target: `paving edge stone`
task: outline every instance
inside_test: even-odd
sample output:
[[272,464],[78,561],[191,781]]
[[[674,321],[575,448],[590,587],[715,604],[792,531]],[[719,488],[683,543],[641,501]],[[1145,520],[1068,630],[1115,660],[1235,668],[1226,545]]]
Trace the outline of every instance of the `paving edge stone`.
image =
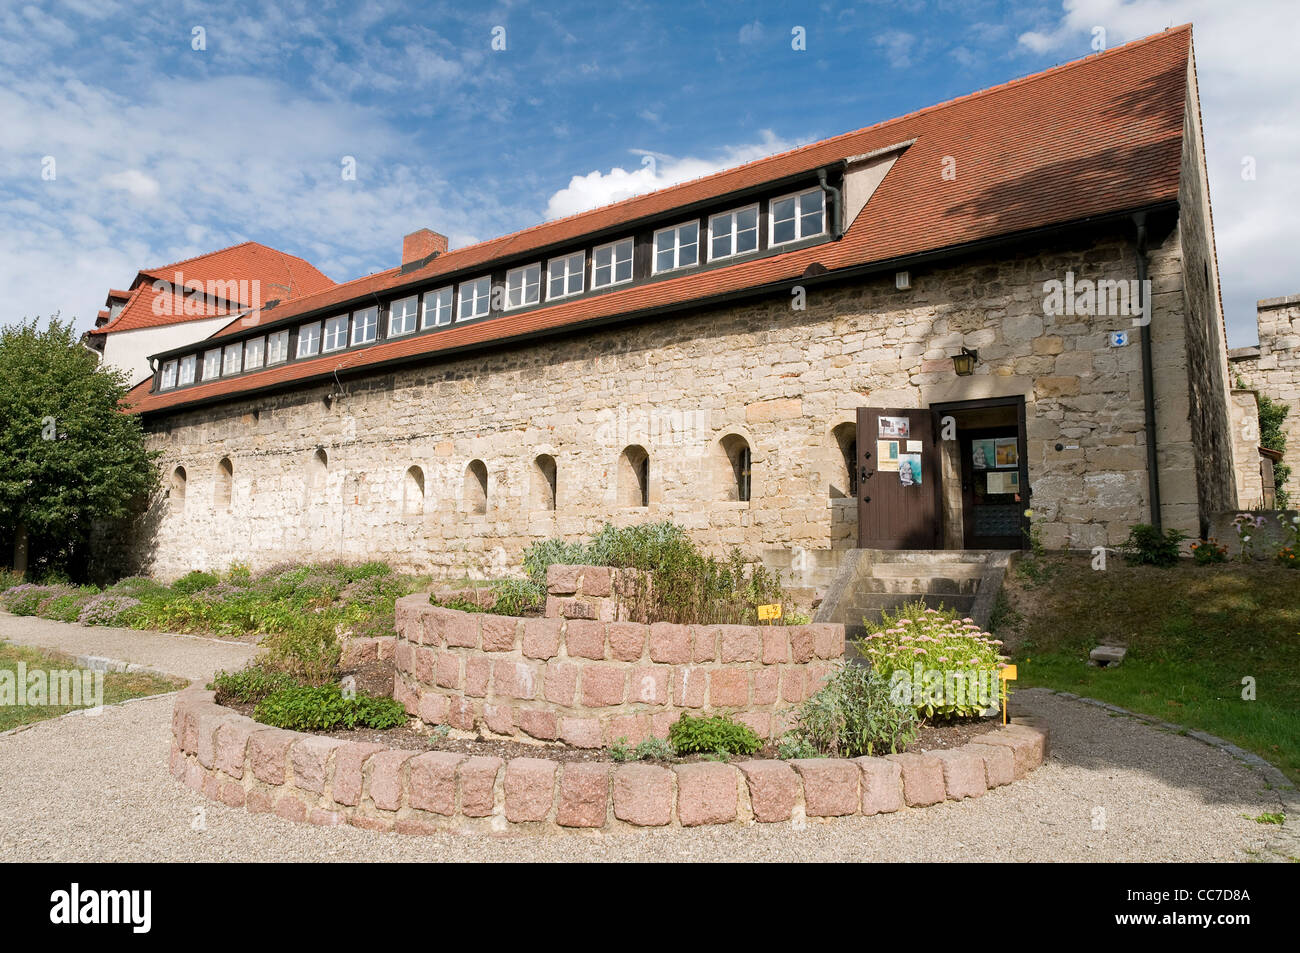
[[[345,824],[372,830],[419,834],[449,831],[518,834],[631,830],[641,827],[686,827],[725,824],[788,823],[802,831],[812,817],[825,824],[845,815],[865,816],[919,808],[903,806],[909,766],[877,758],[687,764],[670,768],[642,763],[608,764],[603,778],[586,762],[565,763],[546,759],[544,746],[535,757],[503,760],[429,751],[424,753],[335,740],[322,746],[320,736],[269,728],[214,702],[214,693],[192,686],[176,694],[169,765],[173,777],[196,792],[256,812],[271,811],[294,822]],[[980,741],[1010,748],[1027,773],[1040,765],[1049,749],[1047,725],[1033,720],[981,734]],[[933,803],[959,799],[966,790],[946,791],[941,781]],[[984,749],[973,744],[953,749],[984,758]],[[311,772],[298,785],[294,767]]]

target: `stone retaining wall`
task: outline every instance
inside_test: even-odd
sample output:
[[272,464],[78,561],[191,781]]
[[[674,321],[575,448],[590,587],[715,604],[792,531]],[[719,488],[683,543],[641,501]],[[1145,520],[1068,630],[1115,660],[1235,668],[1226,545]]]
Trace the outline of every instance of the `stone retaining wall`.
[[[598,748],[625,738],[634,745],[648,736],[667,737],[669,726],[683,714],[724,713],[750,726],[762,739],[783,733],[786,713],[816,691],[844,652],[844,626],[835,623],[793,626],[689,625],[603,621],[597,608],[590,618],[524,618],[458,611],[430,605],[424,595],[412,595],[397,601],[394,697],[425,722],[504,737]],[[590,606],[573,593],[551,600],[555,612]],[[591,594],[590,581],[582,591]]]
[[986,790],[1023,778],[1048,757],[1048,730],[1039,720],[1019,719],[955,750],[874,758],[690,763],[668,767],[648,764],[562,763],[541,757],[502,759],[441,752],[401,750],[267,727],[213,702],[214,693],[190,687],[178,695],[172,719],[171,774],[192,789],[228,805],[319,825],[350,825],[369,830],[428,833],[444,830],[542,832],[742,823],[804,823],[806,819],[885,813],[982,795]]

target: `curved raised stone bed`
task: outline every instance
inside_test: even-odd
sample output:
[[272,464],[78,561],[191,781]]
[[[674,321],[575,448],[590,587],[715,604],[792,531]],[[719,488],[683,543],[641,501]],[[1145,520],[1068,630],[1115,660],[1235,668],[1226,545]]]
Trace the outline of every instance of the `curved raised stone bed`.
[[271,812],[294,821],[414,833],[459,830],[560,832],[566,830],[788,822],[809,818],[886,813],[970,797],[1022,778],[1042,763],[1048,754],[1048,728],[1034,719],[1020,719],[959,748],[933,753],[868,758],[687,764],[665,767],[647,764],[559,763],[543,756],[504,760],[434,751],[401,750],[267,727],[214,702],[212,692],[190,687],[178,695],[174,708],[171,771],[177,779],[211,799],[254,812]]

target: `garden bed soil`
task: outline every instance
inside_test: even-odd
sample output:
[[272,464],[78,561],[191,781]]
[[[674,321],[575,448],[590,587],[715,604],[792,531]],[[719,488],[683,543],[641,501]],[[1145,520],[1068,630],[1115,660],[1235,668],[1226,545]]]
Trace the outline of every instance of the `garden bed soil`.
[[[531,743],[508,739],[464,737],[464,732],[457,732],[457,736],[445,735],[424,724],[413,728],[409,722],[406,726],[390,729],[363,729],[305,732],[347,741],[382,744],[386,747],[418,751],[441,751],[474,756],[491,756],[506,760],[522,757],[539,757],[562,763],[612,762],[607,749],[582,749],[561,744]],[[1000,718],[923,724],[915,741],[904,750],[908,753],[919,753],[960,747],[978,736],[1001,727]],[[341,674],[355,678],[357,690],[381,696],[392,697],[394,670],[391,660],[371,660],[344,670]],[[731,760],[773,759],[777,757],[777,744],[770,742],[751,756],[733,756]],[[669,761],[655,760],[646,763],[669,764],[717,760],[705,755],[689,755]],[[230,707],[249,717],[253,714],[254,705],[231,703]]]

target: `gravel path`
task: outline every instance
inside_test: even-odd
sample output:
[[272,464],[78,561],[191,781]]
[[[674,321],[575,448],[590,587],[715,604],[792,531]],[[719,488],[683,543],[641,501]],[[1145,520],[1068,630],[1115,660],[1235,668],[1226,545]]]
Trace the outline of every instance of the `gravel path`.
[[[1052,730],[1050,762],[1027,779],[974,800],[874,817],[811,821],[799,832],[787,824],[701,829],[530,836],[443,835],[419,837],[365,832],[352,828],[314,828],[213,803],[173,781],[166,767],[173,696],[145,699],[106,709],[98,718],[71,716],[0,738],[0,859],[124,861],[167,860],[646,861],[869,861],[944,860],[1209,861],[1273,857],[1262,848],[1274,830],[1241,817],[1279,810],[1276,795],[1263,791],[1259,776],[1224,753],[1198,742],[1044,692],[1022,691],[1017,698],[1024,709],[1047,718]],[[1094,809],[1105,808],[1105,831],[1093,830]],[[200,807],[206,831],[191,827]]]
[[83,626],[0,612],[0,639],[34,647],[60,651],[75,656],[90,656],[137,664],[157,671],[206,682],[216,671],[242,668],[255,654],[257,648],[250,643],[194,636],[97,626]]

